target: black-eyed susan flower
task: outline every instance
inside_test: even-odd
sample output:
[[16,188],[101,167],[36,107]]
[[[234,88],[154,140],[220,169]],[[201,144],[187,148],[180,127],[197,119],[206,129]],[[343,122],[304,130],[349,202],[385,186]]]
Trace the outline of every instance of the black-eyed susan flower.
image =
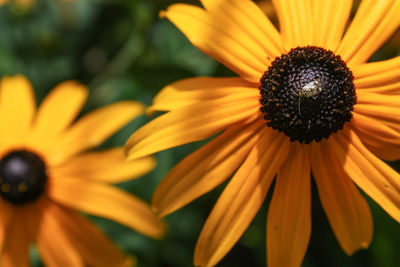
[[174,4],[161,14],[178,27],[196,47],[236,72],[240,77],[222,78],[200,77],[179,81],[164,88],[155,98],[149,111],[167,111],[134,133],[127,143],[128,158],[133,159],[176,146],[216,136],[213,140],[175,166],[162,181],[153,196],[153,206],[163,217],[216,187],[233,175],[206,221],[195,248],[194,262],[195,266],[215,266],[235,244],[249,225],[261,206],[273,181],[275,182],[268,212],[266,242],[268,267],[299,266],[305,254],[311,234],[311,173],[317,185],[319,196],[332,228],[341,246],[347,254],[369,246],[373,230],[371,213],[368,205],[357,186],[373,199],[395,220],[400,221],[400,175],[380,159],[395,160],[400,158],[400,57],[372,63],[365,63],[398,27],[400,22],[400,0],[362,1],[353,19],[345,32],[352,4],[351,0],[306,1],[277,0],[273,2],[279,21],[280,33],[254,2],[247,0],[202,0],[203,8],[185,4]]
[[148,205],[141,200],[110,185],[140,176],[154,168],[155,162],[152,157],[145,157],[136,161],[126,162],[122,147],[102,151],[90,152],[90,148],[97,146],[131,120],[143,112],[143,106],[137,102],[125,101],[116,103],[92,112],[74,121],[86,100],[89,91],[83,86],[73,81],[65,82],[57,86],[43,101],[37,111],[32,88],[28,80],[22,76],[2,78],[0,86],[0,230],[1,267],[29,266],[28,250],[30,245],[36,243],[40,254],[47,266],[128,266],[133,263],[96,227],[81,215],[79,211],[113,220],[148,236],[158,238],[163,234],[164,225],[153,213]]
[[175,211],[233,176],[211,213],[200,235],[195,251],[194,265],[213,266],[232,248],[248,226],[261,206],[272,182],[276,177],[267,220],[267,261],[269,266],[299,266],[307,248],[311,232],[310,173],[314,177],[322,204],[339,243],[347,254],[368,246],[372,237],[372,217],[367,203],[358,190],[357,185],[396,220],[400,222],[400,176],[380,159],[395,160],[400,158],[400,81],[399,77],[400,57],[373,63],[365,62],[398,27],[400,22],[400,1],[362,1],[352,22],[343,35],[353,1],[273,1],[280,23],[280,34],[253,2],[245,0],[202,0],[203,8],[177,3],[161,14],[168,18],[201,50],[235,71],[241,77],[229,78],[216,78],[202,77],[179,81],[163,89],[156,97],[150,111],[160,110],[168,112],[154,120],[135,133],[127,143],[129,158],[134,159],[168,148],[218,135],[209,143],[182,161],[164,179],[153,196],[153,206],[163,216]]

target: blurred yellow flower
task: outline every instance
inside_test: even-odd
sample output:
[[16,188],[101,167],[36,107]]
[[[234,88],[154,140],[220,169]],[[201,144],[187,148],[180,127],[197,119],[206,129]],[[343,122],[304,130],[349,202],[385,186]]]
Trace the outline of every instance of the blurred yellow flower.
[[[37,2],[37,0],[0,0],[0,5],[2,5],[11,2],[15,3],[18,6],[24,8],[30,7],[31,6]],[[76,0],[59,0],[57,1],[64,2],[71,2]]]
[[128,159],[135,159],[169,148],[215,136],[213,140],[175,166],[162,181],[153,196],[153,207],[163,216],[175,211],[224,182],[233,175],[208,218],[198,239],[194,257],[195,266],[214,266],[222,259],[240,238],[262,205],[271,185],[275,179],[272,199],[268,210],[266,242],[268,267],[301,266],[311,235],[311,172],[315,180],[323,207],[338,241],[348,255],[370,245],[374,225],[369,207],[357,186],[373,199],[395,220],[400,221],[400,176],[377,156],[387,160],[400,159],[400,57],[372,63],[366,63],[372,54],[397,30],[400,23],[400,0],[362,1],[353,19],[345,32],[353,1],[343,0],[309,1],[275,0],[273,4],[278,17],[280,33],[252,0],[202,0],[203,8],[186,4],[174,4],[161,14],[177,26],[195,46],[236,72],[240,77],[226,78],[200,77],[179,81],[164,88],[155,98],[148,112],[161,111],[167,112],[136,131],[127,142]]
[[87,150],[100,144],[127,123],[143,112],[143,106],[137,102],[125,101],[116,103],[92,112],[74,121],[86,100],[89,90],[75,81],[67,81],[57,86],[43,101],[36,111],[35,97],[29,81],[24,76],[4,77],[0,85],[0,228],[1,267],[29,266],[29,244],[36,243],[40,254],[47,266],[125,266],[133,264],[135,260],[128,260],[125,256],[99,229],[84,218],[78,211],[110,219],[120,223],[150,237],[159,238],[164,233],[164,225],[154,214],[145,202],[110,185],[137,177],[152,170],[156,164],[153,157],[145,157],[136,161],[126,162],[121,147],[93,152]]
[[37,2],[35,1],[37,0],[0,0],[0,5],[1,5],[5,4],[9,2],[13,2],[17,4],[19,6],[24,7],[28,7]]

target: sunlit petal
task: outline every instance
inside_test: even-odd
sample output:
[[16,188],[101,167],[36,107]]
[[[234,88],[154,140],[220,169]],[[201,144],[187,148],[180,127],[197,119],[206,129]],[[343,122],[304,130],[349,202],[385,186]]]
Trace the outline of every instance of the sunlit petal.
[[361,3],[354,18],[346,32],[340,45],[337,52],[351,67],[366,62],[371,55],[387,40],[400,25],[400,1],[394,0],[381,1],[371,0],[363,0]]
[[50,172],[56,175],[66,177],[75,177],[77,178],[110,183],[117,183],[136,178],[149,172],[155,167],[156,163],[155,159],[152,157],[145,157],[131,161],[126,161],[124,150],[123,148],[114,148],[103,151],[93,152],[89,152],[78,155],[63,163],[50,169]]
[[[32,87],[29,81],[23,76],[13,76],[11,77],[3,77],[0,84],[0,139],[4,145],[2,145],[7,147],[21,143],[25,139],[32,122],[36,109],[36,103]],[[4,147],[0,148],[4,150]]]
[[292,149],[288,157],[278,173],[271,202],[269,208],[267,222],[267,258],[268,266],[273,267],[278,267],[282,266],[293,267],[300,266],[307,249],[311,234],[311,201],[310,166],[309,151],[304,146],[296,144],[292,146]]
[[149,206],[143,201],[134,196],[106,184],[96,183],[75,178],[66,178],[61,177],[53,179],[49,191],[49,196],[55,201],[72,208],[86,212],[90,214],[107,218],[118,222],[151,237],[159,238],[164,234],[165,228],[163,224],[151,210]]
[[[252,37],[235,24],[229,23],[232,20],[225,20],[220,16],[213,16],[212,13],[208,13],[203,9],[192,5],[182,4],[176,4],[171,6],[165,11],[160,14],[164,17],[166,17],[180,29],[194,45],[204,52],[210,55],[237,73],[243,78],[251,82],[257,83],[269,64],[271,56],[268,55],[258,41],[251,38]],[[230,8],[235,5],[223,6]]]
[[275,133],[265,130],[262,138],[250,153],[248,157],[236,173],[220,197],[207,220],[199,237],[195,251],[194,262],[196,266],[213,266],[221,260],[225,255],[235,244],[249,225],[263,203],[271,183],[278,169],[284,161],[289,152],[290,144],[283,135]]
[[249,125],[236,125],[227,129],[224,133],[222,133],[208,144],[187,157],[173,168],[160,183],[153,195],[152,206],[161,216],[165,216],[211,190],[231,176],[242,162],[259,139],[260,130],[264,125],[263,121],[261,120]]
[[129,160],[142,157],[159,151],[187,143],[201,140],[210,137],[229,126],[237,122],[258,114],[259,104],[259,93],[255,90],[248,90],[244,93],[236,94],[212,101],[203,102],[176,110],[171,111],[155,119],[138,130],[130,137],[126,144],[127,151]]

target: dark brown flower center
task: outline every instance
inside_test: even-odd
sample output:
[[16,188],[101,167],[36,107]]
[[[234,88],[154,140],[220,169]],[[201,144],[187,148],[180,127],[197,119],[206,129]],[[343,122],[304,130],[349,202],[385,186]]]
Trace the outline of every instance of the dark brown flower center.
[[332,52],[318,47],[309,46],[292,49],[288,54],[282,55],[274,60],[269,68],[262,77],[260,82],[261,102],[261,109],[268,126],[285,133],[291,140],[303,143],[318,142],[343,128],[344,124],[351,120],[353,107],[356,103],[356,96],[352,73],[343,60]]
[[45,163],[38,155],[32,152],[24,150],[15,150],[2,157],[0,163],[0,196],[5,200],[16,205],[20,205],[37,200],[42,194],[44,192],[47,179]]

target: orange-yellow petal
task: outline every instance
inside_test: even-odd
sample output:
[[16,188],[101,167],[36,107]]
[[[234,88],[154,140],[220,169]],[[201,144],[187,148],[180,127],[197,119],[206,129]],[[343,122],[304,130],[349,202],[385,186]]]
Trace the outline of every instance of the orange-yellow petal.
[[[201,8],[185,4],[174,4],[165,11],[161,13],[161,16],[166,17],[180,29],[193,44],[202,51],[224,64],[237,73],[243,78],[251,82],[258,83],[262,75],[266,70],[270,62],[268,54],[265,51],[263,47],[239,26],[230,20],[224,20],[222,16],[208,12]],[[231,9],[233,5],[224,5],[223,8],[227,7]]]
[[381,158],[387,161],[395,161],[399,159],[400,159],[400,146],[385,142],[378,138],[369,134],[366,134],[362,132],[357,129],[354,129],[354,130],[360,138],[364,144],[372,153]]
[[212,16],[219,17],[224,21],[227,28],[235,28],[235,30],[241,30],[242,32],[250,37],[252,42],[257,42],[265,51],[272,59],[277,56],[284,53],[279,33],[275,27],[256,4],[250,0],[201,0],[201,2],[205,8]]
[[119,148],[115,148],[97,152],[89,152],[78,155],[72,158],[60,165],[51,168],[50,170],[51,176],[64,177],[72,177],[110,183],[117,183],[139,177],[151,171],[155,167],[156,163],[155,159],[152,157],[145,157],[131,161],[126,161],[124,149],[120,147]]
[[347,174],[343,170],[332,153],[324,144],[315,144],[311,154],[312,170],[317,186],[319,195],[321,202],[335,235],[345,252],[349,255],[360,249],[364,249],[368,247],[371,241],[373,233],[373,224],[371,212],[367,202],[360,193]]
[[91,266],[104,267],[114,266],[118,267],[127,266],[127,260],[123,253],[94,225],[80,215],[75,211],[68,209],[56,204],[54,204],[47,208],[52,215],[56,218],[63,236],[67,236],[70,244],[79,252],[85,263]]
[[363,88],[358,88],[360,89],[356,92],[358,93],[367,92],[382,94],[391,95],[398,95],[398,93],[400,90],[400,82],[392,82],[394,83],[390,83],[377,86],[373,87]]
[[164,87],[155,97],[153,100],[153,105],[148,108],[147,112],[151,113],[154,111],[169,111],[192,105],[197,102],[204,101],[208,101],[228,96],[231,94],[237,94],[242,92],[246,92],[246,90],[257,90],[257,87],[250,83],[240,78],[223,78],[201,77],[194,78],[191,78],[180,80]]
[[13,217],[14,209],[8,203],[4,203],[4,201],[0,200],[0,251],[1,251],[6,237],[6,233],[8,232],[7,228]]
[[354,129],[354,130],[360,138],[365,146],[374,154],[379,157],[385,160],[390,161],[394,161],[400,159],[400,145],[394,145],[390,143],[383,141],[377,137],[374,136],[369,134],[366,134],[362,132],[358,129]]
[[21,143],[26,137],[27,132],[30,128],[36,109],[36,103],[31,84],[24,76],[14,76],[12,77],[3,77],[0,83],[0,139],[3,144],[2,150],[9,146]]
[[400,94],[396,95],[389,95],[377,93],[367,92],[361,91],[357,96],[357,104],[360,105],[376,105],[376,109],[378,110],[382,107],[388,107],[399,108],[400,110],[399,102],[400,104]]
[[288,0],[274,0],[273,3],[279,19],[282,42],[286,50],[287,51],[298,46],[303,46],[313,44],[313,14],[312,10],[311,1],[307,0],[292,1]]
[[400,82],[400,77],[399,73],[400,71],[400,56],[387,60],[369,63],[353,67],[352,71],[355,78],[354,82],[357,89],[364,88],[373,88],[388,85],[394,84]]
[[211,190],[229,178],[243,161],[259,139],[260,128],[264,127],[264,121],[261,119],[251,124],[239,124],[231,127],[203,147],[187,157],[175,166],[163,179],[153,194],[152,205],[159,215],[164,216],[180,208],[195,199]]
[[44,212],[42,217],[38,235],[37,240],[38,250],[47,266],[51,267],[66,266],[73,266],[75,267],[84,266],[83,261],[79,254],[76,247],[75,248],[69,240],[68,233],[67,234],[58,220],[57,215],[53,211],[52,205],[56,204],[49,204]]
[[144,110],[144,106],[138,102],[130,101],[122,101],[96,110],[86,115],[79,120],[62,135],[57,143],[53,148],[48,158],[54,165],[69,157],[82,151],[96,146],[100,144],[134,118],[142,114]]
[[269,267],[279,267],[283,266],[290,267],[295,267],[300,266],[306,252],[311,234],[311,205],[310,162],[308,149],[304,145],[294,144],[286,161],[282,166],[278,173],[272,198],[269,208],[267,222],[267,262]]
[[195,266],[213,266],[217,264],[235,244],[247,228],[263,203],[271,183],[275,175],[279,168],[285,160],[289,151],[290,144],[284,135],[277,133],[265,128],[259,142],[255,146],[244,163],[242,165],[229,183],[217,202],[206,222],[200,235],[195,249],[194,262]]
[[396,0],[376,1],[378,0],[366,0],[362,1],[352,22],[347,30],[339,47],[337,52],[343,59],[351,67],[361,64],[367,61],[370,56],[386,41],[400,25],[400,1]]
[[22,214],[24,223],[25,233],[28,238],[31,242],[36,242],[39,231],[39,227],[41,223],[41,218],[43,213],[43,209],[42,207],[47,205],[48,201],[48,198],[44,196],[40,197],[36,202],[28,203],[20,207],[18,207],[19,212]]
[[[349,0],[324,0],[322,1],[318,0],[316,1],[311,1],[312,16],[308,17],[302,14],[302,18],[303,24],[311,23],[313,30],[313,40],[310,40],[310,44],[322,47],[334,51],[338,48],[340,42],[343,34],[346,23],[349,17],[353,1]],[[298,3],[302,1],[294,1]]]
[[384,124],[380,121],[360,114],[354,113],[351,121],[351,125],[354,130],[368,149],[372,151],[376,155],[386,160],[394,161],[395,160],[400,159],[400,132],[395,130]]
[[400,95],[388,95],[377,93],[363,92],[357,95],[357,99],[358,103],[354,107],[354,113],[356,113],[375,119],[397,131],[400,131],[400,116],[397,115],[400,114],[400,105],[397,103],[400,103]]
[[367,194],[374,200],[390,215],[396,220],[400,222],[400,175],[386,164],[371,153],[362,143],[358,136],[351,129],[344,129],[336,135],[330,137],[328,144],[330,151],[332,151],[340,165],[350,178]]
[[69,81],[62,83],[56,87],[48,94],[39,107],[36,117],[33,124],[33,128],[30,134],[30,141],[32,145],[35,145],[43,149],[54,144],[55,140],[72,122],[77,116],[85,102],[88,95],[88,90],[82,85],[74,81]]
[[1,267],[26,267],[30,266],[29,261],[29,249],[30,241],[28,236],[28,232],[25,225],[29,218],[25,218],[24,212],[19,212],[16,210],[13,215],[11,219],[12,222],[8,224],[5,240],[3,245],[3,249],[1,253]]
[[207,138],[215,134],[229,126],[239,121],[253,117],[259,116],[259,93],[255,90],[248,90],[245,92],[231,95],[211,101],[203,102],[176,110],[171,111],[153,120],[135,132],[129,139],[126,144],[127,151],[129,160],[142,157],[153,153],[173,147]]
[[100,183],[95,183],[91,181],[87,181],[77,178],[72,178],[57,177],[56,179],[52,179],[49,185],[49,195],[53,200],[66,206],[86,212],[90,214],[102,217],[116,221],[151,237],[159,238],[165,233],[165,226],[153,212],[147,204],[138,198],[123,191],[108,185]]

